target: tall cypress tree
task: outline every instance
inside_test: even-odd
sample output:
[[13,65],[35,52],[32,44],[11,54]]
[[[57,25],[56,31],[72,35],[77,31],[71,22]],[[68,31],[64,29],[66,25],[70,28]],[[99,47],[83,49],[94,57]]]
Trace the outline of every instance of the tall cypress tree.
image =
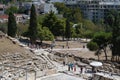
[[65,36],[67,39],[68,41],[71,36],[71,29],[69,20],[66,20],[66,27],[65,32]]
[[28,32],[31,42],[34,43],[36,41],[37,37],[37,17],[35,7],[32,3],[30,18],[30,24],[29,25]]
[[16,35],[17,29],[16,20],[14,15],[11,11],[9,14],[8,23],[8,33],[7,31],[8,36],[15,37]]

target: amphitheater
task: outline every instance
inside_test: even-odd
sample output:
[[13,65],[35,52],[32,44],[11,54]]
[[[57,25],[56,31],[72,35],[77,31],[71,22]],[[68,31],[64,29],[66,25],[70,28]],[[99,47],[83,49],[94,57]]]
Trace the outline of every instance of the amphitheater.
[[[101,67],[98,68],[99,72],[97,73],[92,73],[88,71],[92,71],[92,67],[89,63],[97,60],[97,56],[94,55],[94,52],[89,51],[87,48],[83,48],[83,45],[86,45],[76,41],[71,41],[69,44],[69,49],[67,45],[66,47],[66,42],[62,42],[58,43],[57,44],[54,48],[55,49],[50,49],[50,47],[46,49],[43,49],[31,48],[24,44],[19,41],[18,39],[10,37],[6,35],[0,31],[0,80],[88,80],[92,78],[92,75],[95,75],[92,80],[115,80],[119,80],[120,78],[120,74],[119,76],[120,70],[119,68],[118,70],[119,65],[118,63],[118,68],[115,64],[111,63],[107,63],[103,62]],[[75,65],[76,65],[76,71],[73,70],[71,71],[68,70],[68,66],[71,62],[72,63]],[[85,73],[86,74],[80,73],[80,66],[78,65],[87,65],[85,66],[86,70],[84,71]],[[102,60],[104,59],[104,55],[102,54],[100,57],[101,61]],[[63,61],[65,61],[66,65],[63,64]],[[51,42],[46,43],[49,44],[51,44]],[[111,76],[110,74],[112,73],[113,75]],[[109,56],[111,56],[110,53]],[[63,47],[64,44],[64,49]]]
[[[40,55],[36,55],[33,51],[32,53],[31,50],[26,46],[20,43],[17,39],[9,37],[10,36],[3,35],[2,37],[1,35],[0,42],[0,79],[5,80],[33,80],[38,76],[38,77],[40,76],[48,75],[49,73],[49,72],[53,73],[56,71],[52,68],[54,68],[54,65],[49,61],[51,60],[48,60],[47,56],[43,55],[45,54]],[[39,76],[38,75],[36,74],[39,74]]]

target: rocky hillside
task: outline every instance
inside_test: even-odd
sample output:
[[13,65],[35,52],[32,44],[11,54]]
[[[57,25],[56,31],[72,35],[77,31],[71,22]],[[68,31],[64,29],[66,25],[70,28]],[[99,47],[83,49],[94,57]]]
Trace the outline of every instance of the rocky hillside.
[[[4,74],[2,76],[6,78],[7,79],[11,78],[13,80],[13,79],[17,79],[19,77],[25,76],[25,70],[27,70],[29,72],[40,71],[45,70],[49,69],[48,70],[52,68],[50,65],[50,63],[49,63],[45,60],[39,55],[40,56],[34,55],[36,54],[32,52],[28,49],[26,49],[24,48],[28,46],[24,46],[15,39],[7,36],[8,37],[1,37],[0,40],[0,66],[1,64],[0,69],[0,74]],[[12,74],[12,78],[11,76]]]

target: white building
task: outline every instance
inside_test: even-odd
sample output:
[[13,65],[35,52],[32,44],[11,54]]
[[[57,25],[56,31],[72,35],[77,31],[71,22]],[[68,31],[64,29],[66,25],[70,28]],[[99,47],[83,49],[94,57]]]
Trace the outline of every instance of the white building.
[[120,11],[120,0],[64,0],[64,2],[67,6],[72,7],[80,7],[80,8],[83,13],[84,17],[93,21],[100,21],[98,20],[103,19],[107,14],[109,9],[110,10],[115,9],[119,11]]
[[0,4],[0,14],[4,14],[5,9],[5,5],[4,4]]
[[[14,14],[16,21],[16,23],[24,23],[28,20],[30,19],[29,15],[21,14]],[[10,16],[3,14],[5,15],[0,15],[0,23],[4,23],[8,22],[8,17]]]
[[50,13],[48,12],[53,11],[56,15],[58,12],[56,8],[55,8],[53,4],[49,3],[45,3],[47,4],[44,4],[44,13]]
[[54,3],[55,2],[64,2],[64,0],[51,0],[49,1]]
[[75,4],[76,5],[77,4],[77,0],[64,0],[64,3],[67,4],[71,5]]
[[22,3],[21,7],[22,5],[24,8],[30,12],[31,5],[34,4],[36,8],[37,13],[50,13],[48,12],[52,11],[56,14],[59,12],[57,10],[52,3],[46,3],[45,0],[32,0],[32,2],[26,2]]

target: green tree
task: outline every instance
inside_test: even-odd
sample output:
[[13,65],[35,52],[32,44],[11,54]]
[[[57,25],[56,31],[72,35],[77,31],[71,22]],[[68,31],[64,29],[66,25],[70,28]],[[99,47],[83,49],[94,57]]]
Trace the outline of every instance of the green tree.
[[51,11],[50,13],[46,15],[42,23],[43,28],[45,26],[49,28],[52,33],[54,32],[53,28],[57,20],[57,18],[54,13],[54,12]]
[[51,40],[51,42],[54,38],[54,37],[50,30],[48,29],[50,28],[44,27],[39,26],[38,33],[38,37],[40,40],[42,44],[43,39],[44,40]]
[[83,23],[82,28],[84,28],[86,30],[90,30],[95,32],[98,31],[99,31],[99,29],[92,21],[88,20],[85,20],[84,18],[82,25]]
[[66,25],[65,30],[65,36],[67,39],[68,41],[70,37],[71,39],[71,28],[70,23],[67,19],[66,21]]
[[19,0],[19,2],[29,2],[33,0],[31,0]]
[[28,37],[30,37],[31,42],[34,43],[36,41],[37,37],[37,25],[38,27],[37,22],[37,17],[35,7],[32,3],[30,18],[30,23],[28,29]]
[[82,14],[80,10],[80,8],[76,8],[71,10],[71,14],[73,18],[71,21],[75,23],[83,22],[82,21]]
[[13,13],[17,13],[18,12],[18,8],[16,6],[12,6],[10,7],[7,9],[6,9],[5,13],[8,14],[11,12]]
[[18,10],[18,13],[25,13],[25,9],[26,10],[24,7],[20,7]]
[[7,33],[7,29],[8,25],[9,24],[3,23],[0,24],[0,29],[2,32]]
[[83,34],[86,39],[87,42],[87,38],[91,39],[93,36],[93,32],[90,30],[86,30]]
[[[120,13],[118,11],[114,10],[110,11],[109,12],[109,13],[107,17],[105,18],[105,22],[108,26],[109,25],[110,30],[112,33],[112,40],[111,44],[112,44],[111,48],[112,52],[112,58],[111,58],[113,61],[115,56],[118,57],[117,59],[116,57],[116,62],[117,60],[118,59],[119,59],[120,53],[119,55],[120,49],[120,44],[119,40],[120,32]],[[118,61],[119,61],[120,60],[118,60]]]
[[89,48],[89,50],[94,51],[95,51],[99,48],[96,42],[91,41],[87,44],[87,48]]
[[42,44],[42,40],[43,41],[45,37],[45,33],[40,24],[38,27],[38,37],[40,40]]
[[99,30],[100,28],[100,31],[106,31],[107,33],[108,29],[107,27],[106,29],[106,24],[104,23],[104,19],[100,19],[99,21],[94,24],[98,27]]
[[74,9],[70,8],[67,8],[64,13],[63,16],[69,20],[69,21],[74,23],[78,23],[83,21],[82,16],[82,14],[79,8],[72,8]]
[[77,39],[78,38],[83,37],[84,29],[82,27],[82,23],[78,23],[75,27],[75,31]]
[[5,0],[0,0],[0,3],[5,4],[8,2]]
[[14,14],[10,12],[9,14],[8,23],[8,31],[7,32],[8,36],[15,37],[16,35],[17,29],[16,20]]
[[98,56],[98,60],[100,60],[99,56],[101,53],[101,49],[100,51],[99,47],[96,42],[91,41],[87,44],[87,48],[91,51],[96,51],[95,54],[96,55]]
[[71,27],[71,37],[75,39],[73,40],[75,40],[77,33],[76,35],[75,28],[73,27]]
[[57,20],[53,28],[53,32],[54,36],[63,36],[64,38],[65,28],[65,20]]
[[58,2],[54,3],[54,4],[57,9],[59,14],[63,14],[70,8],[66,7],[67,6],[63,3],[61,3]]
[[28,23],[24,24],[21,23],[17,24],[18,29],[17,32],[18,36],[22,35],[22,36],[26,36],[24,35],[23,34],[28,31],[28,27],[30,25]]
[[107,54],[106,49],[109,44],[110,44],[112,36],[111,33],[99,32],[95,34],[92,40],[93,41],[90,41],[87,45],[87,47],[92,51],[96,51],[96,53],[94,54],[98,56],[98,60],[99,58],[100,53],[101,55],[101,50],[103,50],[105,54],[105,59],[108,60],[107,58]]
[[96,42],[99,47],[99,50],[103,50],[105,54],[105,59],[108,60],[107,58],[107,54],[106,49],[108,44],[110,44],[112,36],[111,33],[99,32],[95,34],[92,40],[94,42]]
[[43,29],[45,36],[44,40],[51,40],[51,42],[54,38],[54,36],[49,29],[50,28],[44,27],[43,28]]

